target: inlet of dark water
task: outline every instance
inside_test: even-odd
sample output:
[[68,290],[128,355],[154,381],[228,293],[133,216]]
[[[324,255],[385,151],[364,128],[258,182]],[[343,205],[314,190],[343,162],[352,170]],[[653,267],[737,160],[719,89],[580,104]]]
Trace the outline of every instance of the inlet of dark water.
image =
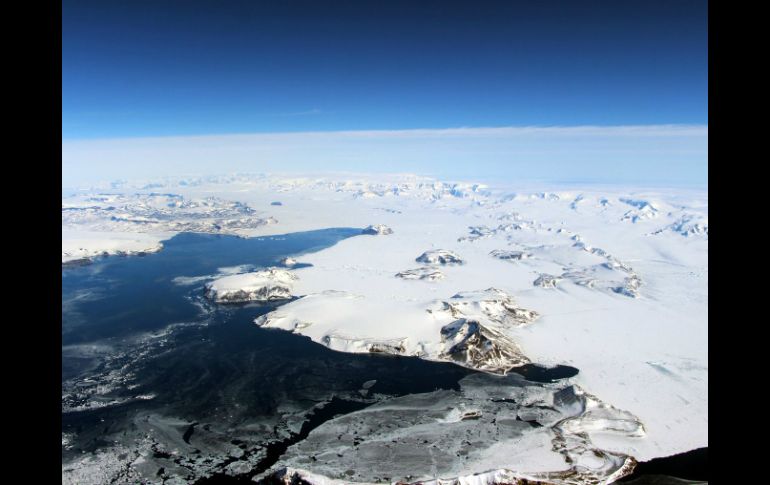
[[547,383],[551,383],[561,379],[569,378],[578,374],[579,370],[574,367],[563,365],[558,365],[554,367],[546,367],[531,363],[510,369],[509,372],[513,372],[522,376],[526,379],[532,382]]
[[[377,354],[349,354],[332,351],[302,336],[283,331],[259,328],[253,318],[275,309],[275,304],[213,305],[203,298],[204,279],[190,284],[179,284],[178,277],[200,277],[215,274],[219,268],[244,265],[255,268],[274,266],[286,255],[302,260],[301,255],[327,247],[360,233],[359,229],[346,228],[251,239],[223,236],[181,234],[165,242],[163,251],[141,257],[106,257],[89,265],[66,268],[62,270],[62,384],[82,386],[94,375],[105,375],[112,365],[128,377],[114,385],[109,398],[121,399],[144,395],[154,397],[146,400],[128,399],[122,404],[62,413],[62,432],[76,437],[62,456],[63,462],[104,448],[137,434],[136,416],[169,415],[189,424],[179,429],[179,443],[194,444],[205,426],[229,430],[246,429],[262,421],[268,423],[287,409],[311,409],[299,431],[264,444],[268,454],[258,468],[273,465],[287,447],[333,416],[365,407],[366,403],[329,396],[381,395],[394,396],[445,389],[458,389],[458,381],[473,371],[451,364]],[[144,338],[166,332],[171,324],[180,324],[164,339]],[[364,393],[363,383],[376,380]],[[313,406],[325,402],[321,409]]]
[[620,480],[619,483],[627,483],[631,485],[683,485],[709,482],[708,461],[708,448],[700,448],[686,452],[638,463],[632,474]]

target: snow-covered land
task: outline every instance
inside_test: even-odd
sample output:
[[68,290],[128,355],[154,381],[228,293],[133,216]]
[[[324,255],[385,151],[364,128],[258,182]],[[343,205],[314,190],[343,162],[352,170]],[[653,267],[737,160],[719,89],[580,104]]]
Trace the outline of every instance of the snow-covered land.
[[[332,349],[349,352],[385,352],[448,361],[499,375],[526,361],[547,365],[568,364],[581,370],[571,381],[592,397],[596,411],[578,423],[591,431],[591,441],[599,450],[646,460],[708,445],[708,201],[706,191],[675,189],[644,190],[620,187],[487,187],[480,184],[442,182],[411,175],[375,176],[326,176],[237,175],[224,177],[177,179],[96,188],[108,201],[92,201],[88,195],[63,203],[63,227],[100,232],[100,245],[88,246],[94,254],[119,245],[126,233],[139,235],[187,231],[214,231],[245,235],[272,235],[333,227],[366,227],[376,223],[393,230],[385,237],[353,237],[301,259],[311,264],[294,270],[289,294],[300,297],[257,319],[257,324],[300,333]],[[501,462],[511,451],[501,445],[463,464],[462,477],[484,472],[492,477],[517,467],[518,461]],[[610,406],[643,424],[644,434],[610,432],[600,410]],[[254,287],[265,288],[264,282],[247,275],[214,281],[218,294],[250,295]],[[297,461],[291,466],[308,476],[325,476],[319,465]],[[203,200],[218,201],[196,212],[184,205]],[[120,206],[121,217],[112,219],[106,206]],[[551,443],[531,449],[553,454]],[[152,190],[176,195],[168,196],[146,195]],[[71,207],[81,207],[71,215],[64,213]],[[182,208],[167,205],[178,200]]]
[[159,233],[154,234],[122,232],[107,232],[76,230],[62,227],[62,263],[70,263],[85,262],[95,257],[106,255],[135,255],[156,252],[163,248],[161,241],[170,236]]
[[285,300],[293,298],[292,291],[294,283],[297,279],[296,275],[284,269],[271,268],[266,270],[225,276],[214,280],[206,285],[206,293],[208,297],[217,302],[226,302],[233,303],[237,302]]
[[254,229],[277,221],[269,216],[261,217],[252,209],[244,204],[207,196],[189,200],[177,194],[140,191],[126,193],[90,191],[62,199],[62,263],[68,263],[78,260],[85,261],[97,256],[120,254],[124,255],[159,251],[162,247],[161,241],[179,232],[190,232],[241,235],[250,235]]
[[392,229],[382,224],[378,224],[372,225],[366,227],[362,232],[363,234],[376,235],[387,235],[393,233]]

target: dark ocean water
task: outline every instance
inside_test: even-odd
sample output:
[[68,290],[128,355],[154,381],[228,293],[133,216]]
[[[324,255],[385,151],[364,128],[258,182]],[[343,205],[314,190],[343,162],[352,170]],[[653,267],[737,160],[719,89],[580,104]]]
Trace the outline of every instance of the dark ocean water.
[[[332,351],[302,336],[279,330],[261,328],[254,324],[254,318],[275,308],[279,303],[265,305],[255,304],[213,305],[203,297],[204,280],[187,286],[174,283],[174,278],[213,275],[219,268],[250,264],[255,268],[274,266],[285,256],[296,257],[331,246],[341,240],[360,234],[360,229],[343,228],[250,239],[227,236],[181,234],[165,242],[163,251],[145,256],[107,257],[88,265],[62,269],[62,382],[73,387],[116,368],[129,377],[108,393],[109,398],[122,399],[138,395],[154,395],[150,400],[128,400],[122,404],[62,413],[62,432],[77,436],[71,448],[62,454],[64,460],[101,449],[136,432],[135,417],[155,413],[198,424],[180,431],[180,438],[186,442],[206,426],[223,429],[242,429],[279,415],[286,408],[310,408],[320,402],[330,402],[325,412],[311,412],[301,430],[268,450],[269,459],[279,459],[281,448],[336,414],[358,410],[366,404],[330,396],[355,396],[367,381],[376,380],[366,394],[397,395],[458,388],[458,381],[473,371],[450,364],[379,354],[349,354]],[[171,324],[177,324],[166,338],[146,340],[144,336],[165,333]],[[83,350],[93,345],[108,350],[96,354]]]
[[635,469],[633,474],[618,481],[632,485],[692,485],[705,483],[709,482],[708,448],[700,448],[694,450],[666,457],[662,457],[639,463]]
[[[340,240],[360,234],[360,229],[338,228],[277,236],[256,238],[182,233],[165,242],[163,251],[149,255],[124,257],[114,256],[103,258],[90,265],[62,269],[63,320],[62,327],[64,345],[124,336],[143,331],[157,330],[173,322],[187,321],[196,318],[199,309],[186,297],[191,287],[177,285],[171,280],[180,276],[204,276],[216,273],[218,268],[245,265],[260,267],[275,266],[282,257],[317,251],[335,244]],[[81,296],[73,312],[65,303]]]
[[[137,422],[151,416],[173,417],[181,425],[158,425],[166,433],[167,449],[207,445],[214,450],[237,443],[248,455],[262,453],[250,473],[231,478],[219,473],[205,479],[190,474],[191,483],[248,483],[253,475],[277,462],[284,450],[330,418],[371,405],[373,395],[392,396],[459,388],[458,382],[473,371],[455,365],[380,354],[348,354],[333,351],[302,336],[275,329],[262,329],[253,320],[282,303],[214,305],[203,297],[205,279],[184,285],[173,282],[178,277],[206,277],[217,273],[219,268],[247,265],[246,270],[275,266],[287,255],[302,261],[302,255],[329,247],[349,237],[363,237],[359,228],[338,228],[285,235],[247,239],[229,236],[180,234],[165,242],[163,251],[143,256],[101,258],[89,265],[62,268],[62,386],[68,390],[104,385],[110,388],[100,399],[119,403],[62,412],[62,433],[75,437],[62,454],[63,462],[119,444],[130,446],[148,432]],[[548,369],[531,364],[513,370],[533,382],[550,382],[575,375],[579,370],[564,365]],[[159,450],[154,456],[172,466],[184,459]],[[287,412],[297,411],[301,421],[293,429],[284,425]],[[670,473],[654,466],[648,470],[640,467],[639,473]],[[159,476],[169,472],[169,465],[156,464]],[[139,395],[154,396],[147,400],[134,399]],[[218,436],[228,437],[217,444]]]

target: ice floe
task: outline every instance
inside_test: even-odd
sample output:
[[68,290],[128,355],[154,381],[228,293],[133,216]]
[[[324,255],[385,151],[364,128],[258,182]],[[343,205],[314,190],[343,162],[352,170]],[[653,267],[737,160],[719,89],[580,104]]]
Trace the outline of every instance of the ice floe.
[[574,385],[535,386],[516,376],[501,378],[473,374],[462,380],[460,391],[438,391],[389,399],[344,416],[328,421],[310,433],[307,439],[289,448],[281,463],[264,475],[288,483],[384,483],[452,485],[514,483],[547,483],[563,485],[612,482],[630,473],[636,462],[629,456],[599,447],[591,440],[597,432],[609,435],[620,441],[633,442],[644,437],[644,429],[635,416],[607,405]]

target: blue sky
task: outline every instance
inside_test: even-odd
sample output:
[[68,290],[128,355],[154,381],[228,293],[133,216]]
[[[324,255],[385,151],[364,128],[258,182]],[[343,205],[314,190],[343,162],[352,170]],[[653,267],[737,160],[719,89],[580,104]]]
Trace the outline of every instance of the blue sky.
[[[82,156],[86,140],[98,140],[104,156],[104,140],[213,134],[543,126],[708,125],[707,3],[702,1],[647,2],[385,1],[364,0],[266,1],[63,1],[62,37],[62,133],[65,152],[76,140]],[[562,157],[591,143],[589,152],[603,163],[679,163],[699,167],[698,181],[705,181],[708,145],[688,138],[679,146],[666,137],[670,151],[645,159],[642,138],[623,147],[596,144],[596,137],[548,152],[548,140],[540,138],[538,159]],[[425,149],[422,159],[394,155],[394,162],[412,163],[417,172],[436,163]],[[245,165],[256,170],[282,159],[263,152]],[[509,145],[509,158],[523,164],[534,147],[524,151]],[[330,161],[338,147],[327,146]],[[506,161],[502,148],[498,163]]]

